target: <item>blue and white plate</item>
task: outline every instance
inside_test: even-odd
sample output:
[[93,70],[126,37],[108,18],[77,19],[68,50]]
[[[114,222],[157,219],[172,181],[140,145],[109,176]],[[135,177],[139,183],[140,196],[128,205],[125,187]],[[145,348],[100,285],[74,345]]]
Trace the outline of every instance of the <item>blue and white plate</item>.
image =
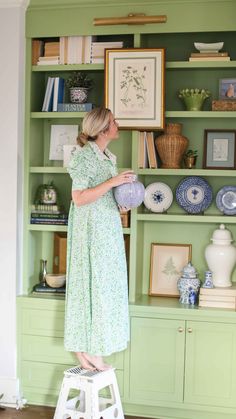
[[210,205],[212,201],[213,197],[212,189],[208,182],[204,178],[196,176],[189,176],[191,177],[184,178],[179,184],[176,190],[176,199],[178,204],[182,208],[188,213],[193,214],[197,214],[202,212],[207,209]]
[[216,205],[218,209],[222,212],[227,215],[235,215],[236,213],[236,186],[223,186],[218,192],[216,198]]
[[166,211],[171,205],[173,201],[173,195],[172,191],[168,185],[164,183],[160,182],[150,183],[146,188],[145,191],[144,205],[151,211],[157,213],[161,213]]

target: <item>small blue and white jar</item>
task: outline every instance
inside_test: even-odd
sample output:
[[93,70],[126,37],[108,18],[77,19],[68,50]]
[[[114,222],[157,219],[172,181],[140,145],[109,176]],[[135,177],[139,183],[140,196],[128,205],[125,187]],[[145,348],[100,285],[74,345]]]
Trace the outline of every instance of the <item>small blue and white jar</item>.
[[214,288],[214,286],[212,276],[212,272],[208,270],[209,271],[205,271],[205,278],[204,282],[202,286],[204,288]]
[[195,305],[197,302],[198,294],[200,286],[200,281],[198,278],[198,274],[196,270],[190,261],[183,269],[182,271],[182,275],[177,282],[177,287],[180,293],[180,297],[179,299],[180,303],[185,304]]

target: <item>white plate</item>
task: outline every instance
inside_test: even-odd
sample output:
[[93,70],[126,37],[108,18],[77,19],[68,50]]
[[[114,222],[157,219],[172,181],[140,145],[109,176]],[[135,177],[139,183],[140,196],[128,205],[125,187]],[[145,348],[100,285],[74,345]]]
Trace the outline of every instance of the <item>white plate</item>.
[[145,205],[147,209],[151,210],[152,212],[159,213],[165,212],[171,205],[173,201],[173,195],[172,191],[168,185],[164,183],[160,182],[157,182],[150,184],[146,187],[145,192],[144,205]]
[[223,48],[224,42],[212,43],[204,43],[194,42],[194,45],[196,49],[203,52],[212,51],[217,52]]

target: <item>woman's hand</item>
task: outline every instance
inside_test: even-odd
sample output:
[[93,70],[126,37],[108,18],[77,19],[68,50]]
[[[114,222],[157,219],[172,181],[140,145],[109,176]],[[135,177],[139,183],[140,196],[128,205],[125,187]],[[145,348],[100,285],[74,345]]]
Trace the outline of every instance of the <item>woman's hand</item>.
[[136,176],[134,172],[135,171],[130,170],[122,172],[115,176],[110,179],[109,180],[110,183],[112,187],[114,187],[127,183],[132,183],[136,178]]

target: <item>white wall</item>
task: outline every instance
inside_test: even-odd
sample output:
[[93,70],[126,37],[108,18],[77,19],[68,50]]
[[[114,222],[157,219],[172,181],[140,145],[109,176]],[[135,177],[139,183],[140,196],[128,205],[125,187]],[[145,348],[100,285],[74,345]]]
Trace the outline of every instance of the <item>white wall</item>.
[[22,236],[21,232],[22,206],[22,155],[24,99],[23,95],[24,87],[24,23],[25,5],[16,2],[0,0],[0,37],[1,41],[0,56],[0,394],[4,392],[4,397],[0,402],[9,403],[15,403],[18,396],[17,390],[16,349],[16,295],[20,285],[21,258],[21,244]]

